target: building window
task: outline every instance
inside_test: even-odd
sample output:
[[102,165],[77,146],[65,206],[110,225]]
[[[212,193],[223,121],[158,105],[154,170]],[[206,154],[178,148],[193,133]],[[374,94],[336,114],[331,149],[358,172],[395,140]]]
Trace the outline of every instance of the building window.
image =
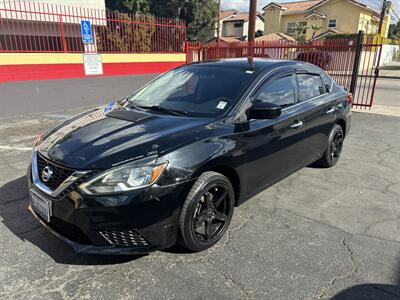
[[243,27],[243,23],[234,23],[234,27],[237,28],[242,28]]
[[288,22],[287,27],[287,33],[294,33],[295,31],[296,26],[296,22]]
[[328,22],[328,28],[335,28],[336,26],[336,19],[330,19]]

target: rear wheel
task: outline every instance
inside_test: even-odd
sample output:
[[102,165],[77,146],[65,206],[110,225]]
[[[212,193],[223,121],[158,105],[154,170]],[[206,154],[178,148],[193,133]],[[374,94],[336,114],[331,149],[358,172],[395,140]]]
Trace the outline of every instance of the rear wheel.
[[328,168],[334,166],[338,161],[340,157],[343,145],[344,139],[344,134],[343,130],[341,126],[337,124],[335,124],[329,136],[328,147],[323,156],[320,160],[316,162],[316,164],[322,167]]
[[224,176],[215,172],[204,172],[197,180],[190,191],[184,203],[179,221],[180,235],[179,244],[192,251],[201,251],[211,247],[218,242],[226,231],[232,218],[234,207],[234,195],[233,188],[229,180]]

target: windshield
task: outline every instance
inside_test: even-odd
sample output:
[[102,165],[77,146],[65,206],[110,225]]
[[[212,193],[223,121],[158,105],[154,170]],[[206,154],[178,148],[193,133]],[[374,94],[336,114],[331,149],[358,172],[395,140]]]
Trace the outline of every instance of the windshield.
[[135,94],[129,99],[132,106],[177,114],[192,116],[200,116],[207,117],[220,115],[226,111],[237,102],[242,92],[253,78],[256,76],[254,72],[248,69],[242,69],[230,67],[215,67],[196,65],[192,65],[179,68],[166,73],[155,80]]

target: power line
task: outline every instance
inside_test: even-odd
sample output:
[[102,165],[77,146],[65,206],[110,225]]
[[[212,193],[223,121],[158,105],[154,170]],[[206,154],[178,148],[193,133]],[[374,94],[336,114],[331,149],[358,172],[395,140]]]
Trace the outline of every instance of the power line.
[[[390,7],[390,8],[395,16],[396,16],[397,20],[400,21],[400,17],[398,16],[396,12],[393,8],[394,7]],[[392,13],[391,16],[393,17]]]

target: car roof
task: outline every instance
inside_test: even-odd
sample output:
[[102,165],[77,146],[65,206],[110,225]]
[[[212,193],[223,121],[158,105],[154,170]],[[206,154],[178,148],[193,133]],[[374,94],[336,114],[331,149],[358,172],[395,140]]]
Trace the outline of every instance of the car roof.
[[[305,66],[310,64],[304,62],[291,60],[263,59],[265,58],[253,58],[253,64],[256,70],[261,70],[270,69],[286,65],[301,65]],[[242,68],[251,67],[248,58],[232,58],[228,59],[213,60],[195,63],[202,66],[221,66],[238,68]]]

